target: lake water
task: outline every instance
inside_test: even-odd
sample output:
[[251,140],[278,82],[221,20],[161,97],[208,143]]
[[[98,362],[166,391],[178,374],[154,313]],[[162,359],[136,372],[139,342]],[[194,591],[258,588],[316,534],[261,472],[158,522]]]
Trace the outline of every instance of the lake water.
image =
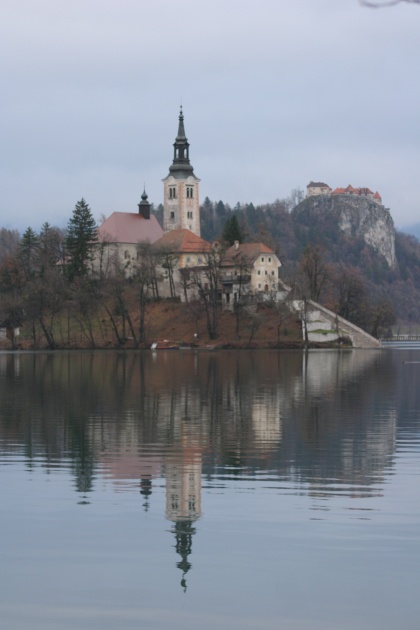
[[1,521],[0,618],[4,630],[106,630],[110,629],[233,630],[419,629],[420,621],[420,350],[408,348],[361,351],[279,351],[195,352],[187,351],[0,354],[0,517]]

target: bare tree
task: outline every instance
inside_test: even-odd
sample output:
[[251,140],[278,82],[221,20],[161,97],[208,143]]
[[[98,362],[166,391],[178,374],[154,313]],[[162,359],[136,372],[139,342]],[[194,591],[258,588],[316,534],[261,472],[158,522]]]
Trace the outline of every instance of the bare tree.
[[310,299],[319,302],[320,295],[323,288],[329,277],[328,268],[325,262],[325,248],[319,245],[308,245],[305,250],[299,262],[300,267],[304,275],[308,285],[308,291]]
[[150,243],[139,243],[137,247],[137,260],[135,270],[133,276],[133,280],[135,284],[139,308],[139,326],[138,330],[139,336],[139,341],[144,343],[146,340],[146,329],[145,325],[146,307],[151,298],[157,298],[157,264],[158,258],[156,254],[152,249]]
[[255,335],[258,331],[262,323],[262,320],[260,316],[256,313],[255,313],[251,315],[251,316],[248,323],[250,334],[248,341],[248,346],[250,346]]
[[195,288],[198,294],[199,299],[205,311],[208,335],[210,339],[216,339],[218,335],[218,303],[219,299],[218,295],[220,280],[220,253],[214,249],[209,252],[204,252],[203,256],[205,263],[204,267],[197,268],[191,271],[191,286]]
[[122,346],[127,340],[126,331],[127,324],[134,342],[138,341],[130,314],[128,303],[130,292],[130,284],[125,275],[125,269],[117,253],[109,270],[106,276],[102,274],[97,284],[99,288],[101,303],[109,318],[117,343]]
[[416,4],[420,4],[420,0],[378,0],[377,2],[368,0],[359,0],[360,4],[367,7],[372,8],[378,8],[394,6],[403,2],[407,3]]
[[235,259],[235,287],[233,309],[235,316],[235,334],[237,339],[239,339],[240,324],[242,317],[249,307],[250,291],[250,282],[251,264],[249,260],[244,254]]
[[160,259],[160,264],[165,273],[169,283],[170,295],[171,299],[176,297],[176,291],[174,279],[174,273],[177,268],[178,260],[178,256],[172,252],[168,249],[162,249],[158,252],[158,256]]

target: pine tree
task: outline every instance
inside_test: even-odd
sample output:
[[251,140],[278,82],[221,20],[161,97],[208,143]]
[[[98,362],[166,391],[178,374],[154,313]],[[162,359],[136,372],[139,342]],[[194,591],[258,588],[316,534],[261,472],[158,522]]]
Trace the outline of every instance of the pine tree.
[[239,241],[241,244],[243,240],[243,236],[236,214],[233,214],[231,218],[226,221],[223,232],[223,239],[229,246],[234,244],[235,241]]
[[39,245],[39,239],[34,230],[29,226],[24,233],[19,244],[19,255],[24,273],[27,279],[35,275],[36,269],[36,262]]
[[70,281],[77,277],[86,276],[89,272],[91,267],[91,263],[94,257],[96,246],[98,240],[96,223],[94,219],[88,204],[82,199],[76,205],[71,218],[68,222],[66,244],[68,257],[68,261],[66,267],[68,277]]
[[47,222],[42,225],[39,237],[39,248],[40,270],[41,276],[50,270],[56,268],[58,262],[62,259],[63,247],[63,233],[57,228],[53,227]]

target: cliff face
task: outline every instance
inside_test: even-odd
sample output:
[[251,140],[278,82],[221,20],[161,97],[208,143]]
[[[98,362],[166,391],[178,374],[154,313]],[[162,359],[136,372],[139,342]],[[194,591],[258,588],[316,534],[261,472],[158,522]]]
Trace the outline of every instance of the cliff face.
[[363,196],[351,195],[329,195],[312,197],[306,199],[294,209],[293,213],[298,221],[303,218],[306,225],[311,220],[325,224],[326,221],[331,222],[347,235],[361,238],[379,254],[383,256],[390,268],[396,268],[395,239],[395,230],[393,220],[388,209]]

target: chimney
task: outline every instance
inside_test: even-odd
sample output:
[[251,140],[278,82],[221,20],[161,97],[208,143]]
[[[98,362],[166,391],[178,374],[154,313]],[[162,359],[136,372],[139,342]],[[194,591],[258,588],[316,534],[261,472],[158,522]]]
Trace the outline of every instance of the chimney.
[[237,240],[235,240],[234,243],[235,250],[238,250],[239,246],[239,241]]
[[144,192],[141,196],[141,200],[139,204],[138,205],[139,210],[139,214],[143,216],[145,219],[149,220],[150,218],[150,202],[148,202],[148,197],[144,188]]

